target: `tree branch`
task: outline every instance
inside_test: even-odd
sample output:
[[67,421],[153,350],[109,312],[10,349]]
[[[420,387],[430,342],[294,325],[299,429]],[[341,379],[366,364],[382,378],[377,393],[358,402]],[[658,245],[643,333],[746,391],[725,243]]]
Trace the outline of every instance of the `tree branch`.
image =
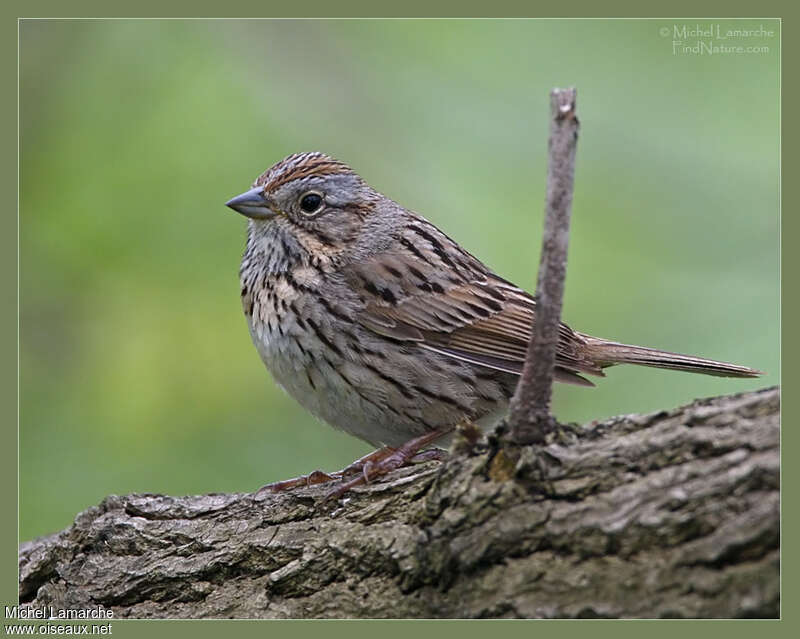
[[775,388],[704,400],[671,411],[618,417],[584,427],[559,425],[539,448],[521,447],[518,461],[511,462],[495,439],[483,440],[476,454],[399,470],[335,503],[322,502],[327,486],[317,486],[282,494],[220,494],[189,497],[150,495],[112,496],[77,516],[68,530],[21,545],[19,594],[24,606],[71,608],[108,607],[116,617],[261,617],[265,618],[394,617],[775,617],[779,615],[779,390]]
[[572,88],[551,90],[551,118],[547,183],[546,215],[536,293],[536,316],[523,370],[509,408],[509,420],[511,441],[524,444],[544,442],[545,431],[553,427],[550,408],[553,378],[566,273],[570,218],[574,178],[575,158],[579,124],[576,113],[576,90]]

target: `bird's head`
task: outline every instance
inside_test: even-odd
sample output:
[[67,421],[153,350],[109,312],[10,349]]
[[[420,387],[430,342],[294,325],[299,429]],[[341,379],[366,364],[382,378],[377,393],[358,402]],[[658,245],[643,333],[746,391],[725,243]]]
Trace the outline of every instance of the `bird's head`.
[[252,220],[251,225],[256,227],[276,224],[293,236],[301,246],[313,251],[340,252],[355,241],[367,218],[374,209],[377,194],[347,165],[320,152],[307,152],[288,156],[264,172],[255,182],[252,188],[227,202],[227,206]]

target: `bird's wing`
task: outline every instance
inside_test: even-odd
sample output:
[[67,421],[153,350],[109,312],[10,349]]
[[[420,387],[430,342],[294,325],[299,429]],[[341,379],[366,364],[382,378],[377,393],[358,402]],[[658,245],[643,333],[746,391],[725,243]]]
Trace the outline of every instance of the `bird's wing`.
[[[535,315],[535,302],[529,294],[494,274],[480,262],[431,225],[416,221],[407,227],[393,247],[347,268],[343,274],[365,302],[365,309],[357,316],[360,323],[375,333],[400,341],[413,341],[425,348],[459,360],[518,375],[522,371]],[[583,339],[562,322],[557,353],[557,379],[583,385],[593,385],[577,373],[603,375],[601,367],[583,355]]]

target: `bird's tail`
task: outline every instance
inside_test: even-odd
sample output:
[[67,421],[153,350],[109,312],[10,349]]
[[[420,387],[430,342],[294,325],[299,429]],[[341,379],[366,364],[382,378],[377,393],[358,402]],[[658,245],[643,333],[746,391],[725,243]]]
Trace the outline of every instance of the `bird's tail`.
[[749,378],[761,376],[764,372],[744,366],[644,347],[619,343],[589,336],[582,335],[586,345],[586,355],[602,367],[623,363],[706,374],[715,376]]

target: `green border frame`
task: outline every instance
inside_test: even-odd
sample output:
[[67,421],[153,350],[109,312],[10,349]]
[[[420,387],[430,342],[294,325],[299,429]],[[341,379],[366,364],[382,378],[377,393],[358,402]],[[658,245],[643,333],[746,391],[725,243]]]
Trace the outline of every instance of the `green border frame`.
[[[4,151],[0,179],[5,202],[0,233],[0,319],[2,323],[0,334],[0,425],[4,430],[0,453],[0,479],[5,517],[0,518],[0,607],[17,602],[17,546],[18,268],[16,198],[18,181],[17,106],[17,49],[18,17],[222,17],[267,17],[638,17],[781,17],[782,68],[795,69],[798,41],[793,39],[796,9],[775,2],[675,2],[662,6],[627,1],[598,5],[587,2],[532,7],[521,0],[497,0],[493,3],[409,1],[400,4],[380,6],[364,1],[332,4],[318,0],[270,5],[258,0],[234,0],[223,7],[207,2],[144,2],[113,7],[99,0],[76,1],[69,5],[53,0],[46,2],[4,2],[0,24],[3,73],[7,90],[3,93],[0,146]],[[280,637],[352,636],[452,631],[483,636],[488,632],[500,632],[509,636],[529,636],[533,632],[576,635],[638,636],[644,633],[672,637],[677,630],[671,621],[548,622],[546,627],[528,625],[536,621],[233,621],[113,621],[113,636],[173,636],[186,633],[194,637],[218,637],[221,633],[261,637],[268,633],[280,633]],[[683,621],[682,633],[687,631],[751,637],[754,632],[781,635],[798,632],[793,595],[797,595],[797,551],[792,543],[782,546],[782,621]],[[794,211],[797,200],[797,180],[788,180],[782,188],[782,209],[791,213],[781,217],[781,281],[793,282],[798,260],[793,244],[800,221]],[[782,174],[795,175],[796,158],[785,150],[795,148],[798,127],[792,115],[797,112],[797,73],[782,74],[782,122]],[[797,451],[798,429],[792,427],[797,408],[792,394],[782,408],[790,426],[782,432],[782,451]],[[797,286],[788,286],[782,300],[781,321],[791,328],[797,318]],[[797,525],[796,498],[782,501],[782,529],[792,541]],[[790,490],[797,485],[797,466],[791,463],[782,467],[784,481]],[[798,333],[788,330],[781,350],[795,352]],[[785,371],[792,385],[795,373],[791,368]]]

